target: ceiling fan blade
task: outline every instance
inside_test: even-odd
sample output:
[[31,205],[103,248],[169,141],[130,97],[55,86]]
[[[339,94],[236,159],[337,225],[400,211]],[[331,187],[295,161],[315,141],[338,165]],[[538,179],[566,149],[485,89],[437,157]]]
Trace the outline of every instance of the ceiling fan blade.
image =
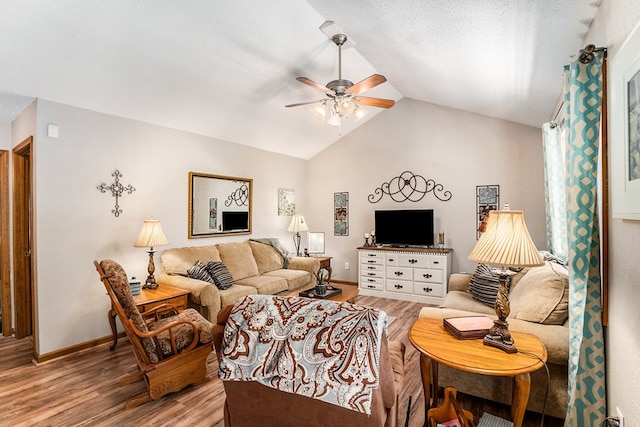
[[304,77],[297,77],[296,80],[300,82],[308,85],[316,89],[328,94],[334,94],[334,92],[330,89],[315,82],[308,78]]
[[306,105],[317,103],[325,101],[326,100],[316,100],[314,101],[299,103],[285,105],[285,107],[294,107]]
[[360,104],[381,108],[391,108],[396,102],[393,100],[379,98],[365,97],[360,97],[360,96],[356,98],[356,102]]
[[348,91],[354,93],[352,94],[357,95],[360,93],[370,89],[378,85],[387,81],[385,77],[379,74],[374,74],[355,84],[348,89]]

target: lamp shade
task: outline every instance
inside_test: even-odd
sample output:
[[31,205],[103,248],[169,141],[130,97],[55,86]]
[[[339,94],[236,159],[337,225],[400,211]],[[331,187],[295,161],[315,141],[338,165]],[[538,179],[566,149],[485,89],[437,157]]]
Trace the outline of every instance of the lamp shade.
[[486,223],[486,230],[482,235],[469,256],[469,260],[494,266],[511,267],[525,267],[542,265],[543,262],[530,236],[525,223],[523,211],[511,210],[490,211]]
[[302,215],[294,215],[292,218],[291,222],[287,230],[287,232],[291,232],[296,233],[302,231],[308,231],[309,229]]
[[137,239],[134,244],[134,247],[152,247],[168,245],[169,243],[161,228],[160,221],[156,220],[145,220],[143,224],[142,229]]

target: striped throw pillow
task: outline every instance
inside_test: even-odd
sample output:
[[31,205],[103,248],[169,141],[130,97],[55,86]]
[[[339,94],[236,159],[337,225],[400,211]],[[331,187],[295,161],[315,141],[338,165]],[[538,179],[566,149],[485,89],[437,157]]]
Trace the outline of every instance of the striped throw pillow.
[[215,284],[213,279],[207,269],[207,266],[202,263],[201,261],[197,261],[195,265],[191,267],[187,271],[189,277],[195,279],[204,281]]
[[225,290],[233,285],[233,278],[225,265],[221,262],[209,261],[206,267],[208,272],[212,278],[215,285],[221,290]]
[[[494,307],[499,287],[499,276],[492,271],[490,266],[483,264],[479,264],[469,283],[468,293],[475,299],[490,307]],[[510,277],[507,280],[507,289],[509,289],[510,283]]]

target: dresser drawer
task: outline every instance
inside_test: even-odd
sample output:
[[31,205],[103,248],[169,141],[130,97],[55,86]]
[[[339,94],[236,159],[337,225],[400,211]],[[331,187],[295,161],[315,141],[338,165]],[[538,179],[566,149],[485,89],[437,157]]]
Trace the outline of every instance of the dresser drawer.
[[429,255],[404,254],[400,254],[398,257],[398,265],[402,267],[421,268],[429,268]]
[[414,275],[413,280],[417,282],[442,283],[444,283],[444,271],[435,269],[414,269]]
[[385,258],[386,260],[386,265],[389,266],[397,266],[398,264],[398,255],[396,254],[386,254]]
[[383,265],[384,263],[384,254],[377,252],[362,252],[361,255],[361,264],[368,265],[376,264],[377,265]]
[[183,310],[187,308],[187,295],[171,298],[161,301],[156,301],[142,304],[138,306],[138,310],[142,313],[149,311],[158,306],[164,304],[170,304],[174,306],[180,310]]
[[382,278],[366,277],[361,277],[360,280],[360,287],[365,289],[384,290],[384,279]]
[[364,277],[380,277],[380,278],[384,277],[384,273],[385,269],[384,266],[380,265],[371,265],[363,264],[361,268],[361,275]]
[[430,283],[419,283],[413,282],[413,294],[434,297],[444,297],[444,287],[442,284]]
[[412,293],[413,289],[413,283],[410,281],[397,280],[391,279],[387,279],[386,284],[385,290],[389,292],[404,293],[408,294]]
[[406,280],[410,281],[413,280],[413,269],[405,267],[386,267],[386,279],[402,280]]
[[442,256],[433,255],[429,257],[429,263],[428,267],[432,269],[442,269],[442,270],[446,268],[446,258]]

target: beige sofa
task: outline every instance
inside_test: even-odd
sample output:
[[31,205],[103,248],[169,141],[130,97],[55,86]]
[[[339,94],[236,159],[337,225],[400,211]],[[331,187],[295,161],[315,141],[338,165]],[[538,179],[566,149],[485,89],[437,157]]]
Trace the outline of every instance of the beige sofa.
[[[273,294],[286,293],[312,284],[320,267],[319,261],[312,257],[296,257],[288,258],[288,268],[283,268],[286,259],[272,246],[254,241],[247,241],[195,247],[176,248],[165,250],[161,255],[162,271],[157,277],[157,281],[160,285],[165,284],[189,290],[189,305],[197,309],[210,321],[215,323],[218,313],[222,307],[233,304],[243,296],[255,294]],[[188,277],[187,270],[199,261],[206,263],[210,261],[220,261],[226,266],[233,279],[233,285],[227,289],[221,290],[212,283]]]
[[[547,363],[551,378],[545,414],[564,419],[567,406],[569,339],[568,314],[568,283],[567,270],[561,265],[547,261],[544,266],[526,269],[513,277],[509,295],[511,310],[508,320],[510,330],[530,333],[537,336],[545,345],[548,355]],[[441,319],[452,317],[483,315],[496,319],[494,308],[477,301],[468,291],[472,274],[457,273],[451,275],[449,283],[449,292],[439,307],[425,307],[421,310],[420,317]],[[454,386],[460,392],[508,404],[511,400],[511,378],[476,375],[458,371],[440,364],[439,371],[439,386]],[[542,369],[531,375],[531,392],[527,408],[538,413],[542,412],[547,383],[546,371]]]

